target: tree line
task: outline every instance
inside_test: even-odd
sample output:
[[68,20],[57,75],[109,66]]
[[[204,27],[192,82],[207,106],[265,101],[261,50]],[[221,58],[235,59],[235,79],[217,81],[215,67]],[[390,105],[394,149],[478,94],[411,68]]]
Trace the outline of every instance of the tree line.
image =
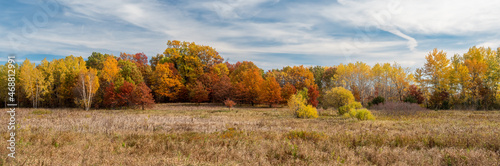
[[[467,53],[461,55],[457,54],[448,58],[445,52],[435,49],[426,56],[426,62],[423,67],[413,71],[396,63],[380,63],[370,66],[362,62],[343,64],[328,67],[318,66],[311,67],[299,66],[291,66],[265,71],[250,61],[237,62],[233,64],[228,62],[213,48],[209,46],[198,45],[192,42],[175,41],[168,41],[166,50],[161,54],[149,58],[143,53],[132,54],[122,53],[118,56],[93,52],[86,61],[81,57],[70,56],[50,61],[44,59],[37,65],[27,59],[16,65],[16,97],[19,105],[25,107],[61,107],[102,108],[147,107],[155,103],[176,102],[187,102],[202,103],[206,102],[219,103],[230,100],[240,104],[264,104],[271,107],[286,104],[290,97],[298,92],[304,93],[307,99],[307,104],[317,107],[323,106],[330,99],[325,93],[335,87],[342,87],[352,92],[356,101],[366,106],[376,97],[381,97],[388,101],[417,103],[424,107],[435,109],[498,109],[500,105],[500,51],[482,47],[471,47]],[[0,98],[4,107],[7,102],[7,65],[0,65]]]

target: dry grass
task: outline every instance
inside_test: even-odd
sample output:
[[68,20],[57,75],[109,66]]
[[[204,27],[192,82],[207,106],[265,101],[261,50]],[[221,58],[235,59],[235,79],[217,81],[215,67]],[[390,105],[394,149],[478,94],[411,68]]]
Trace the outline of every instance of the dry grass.
[[[235,108],[230,111],[226,107],[209,105],[195,106],[180,104],[163,104],[149,110],[98,110],[86,112],[76,109],[55,109],[49,110],[19,109],[17,117],[21,127],[17,131],[17,160],[8,159],[6,149],[0,151],[0,165],[192,165],[500,165],[500,112],[468,111],[430,111],[413,115],[401,116],[391,116],[375,111],[376,121],[359,121],[333,116],[333,112],[323,111],[318,119],[297,119],[284,108]],[[0,147],[6,147],[6,126],[0,128],[3,137],[0,143]],[[1,122],[7,122],[6,110],[2,110]]]

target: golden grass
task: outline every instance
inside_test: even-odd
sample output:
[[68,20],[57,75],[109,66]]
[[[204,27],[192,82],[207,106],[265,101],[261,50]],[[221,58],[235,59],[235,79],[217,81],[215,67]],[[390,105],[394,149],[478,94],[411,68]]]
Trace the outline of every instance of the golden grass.
[[[0,150],[0,165],[229,165],[500,165],[500,111],[429,111],[415,115],[399,116],[389,116],[373,111],[378,120],[360,121],[338,117],[334,111],[321,111],[321,116],[317,119],[297,119],[285,108],[235,108],[230,111],[226,107],[207,105],[198,106],[181,104],[160,104],[149,110],[96,110],[87,112],[77,109],[46,109],[41,111],[33,109],[18,109],[17,121],[20,127],[17,131],[17,158],[13,160],[7,157],[7,150]],[[0,128],[2,149],[7,146],[7,126]],[[2,110],[1,122],[7,122],[6,110]]]

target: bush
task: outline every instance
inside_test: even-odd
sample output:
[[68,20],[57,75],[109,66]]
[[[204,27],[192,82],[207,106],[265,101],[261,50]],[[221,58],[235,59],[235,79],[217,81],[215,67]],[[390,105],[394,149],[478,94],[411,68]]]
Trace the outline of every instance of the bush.
[[349,112],[344,114],[345,117],[351,118],[355,118],[359,120],[374,120],[375,118],[371,112],[369,110],[365,109],[351,109]]
[[231,109],[234,105],[235,105],[237,104],[233,101],[229,99],[227,99],[224,101],[224,105],[228,107],[229,109],[230,111]]
[[404,97],[404,102],[406,102],[413,103],[422,104],[425,99],[423,95],[423,94],[422,90],[415,85],[410,85],[407,92],[405,99]]
[[380,96],[379,96],[375,98],[369,103],[372,105],[377,105],[381,103],[384,103],[385,102],[385,98]]
[[418,103],[418,100],[413,96],[406,96],[403,101],[407,103]]
[[359,102],[353,102],[347,105],[341,106],[343,107],[338,108],[338,111],[339,115],[343,115],[353,109],[360,109],[362,108],[362,104]]
[[301,96],[303,95],[292,95],[289,100],[288,103],[289,108],[293,113],[294,111],[295,116],[299,118],[316,118],[318,117],[318,113],[316,109],[311,105],[307,105],[304,103],[308,102]]
[[315,109],[312,105],[308,105],[304,107],[303,107],[296,112],[297,117],[300,118],[316,118],[318,117],[318,113],[316,107]]
[[341,87],[337,87],[335,88],[330,89],[332,90],[327,91],[323,99],[324,99],[324,107],[327,108],[332,107],[337,109],[343,106],[353,102],[355,101],[354,97],[351,91],[348,90]]

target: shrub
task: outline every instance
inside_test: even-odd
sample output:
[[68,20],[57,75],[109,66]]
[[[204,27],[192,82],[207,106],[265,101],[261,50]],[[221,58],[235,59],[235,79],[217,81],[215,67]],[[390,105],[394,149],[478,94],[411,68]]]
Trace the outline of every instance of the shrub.
[[409,103],[418,103],[418,100],[413,96],[406,96],[403,101]]
[[348,90],[341,87],[335,87],[337,88],[332,88],[332,89],[326,92],[324,99],[324,107],[326,108],[330,107],[339,108],[350,103],[354,102],[354,97],[351,91]]
[[359,102],[353,102],[347,105],[341,106],[343,107],[338,108],[338,111],[339,115],[343,115],[353,109],[360,109],[362,108],[362,104]]
[[415,85],[410,85],[406,95],[404,99],[404,102],[406,102],[422,104],[425,98],[424,98],[422,90]]
[[351,118],[355,118],[359,120],[374,120],[375,118],[371,112],[369,110],[365,109],[351,109],[349,112],[344,114],[345,117]]
[[449,97],[449,93],[445,91],[436,91],[434,92],[433,92],[429,101],[429,102],[430,107],[428,108],[435,109],[450,109]]
[[372,106],[373,105],[377,105],[381,103],[384,103],[385,102],[385,98],[380,96],[379,96],[375,98],[370,102]]
[[230,111],[231,109],[234,105],[235,105],[237,104],[233,101],[229,99],[227,99],[224,101],[224,105],[228,107],[229,109]]
[[296,112],[297,117],[300,118],[316,118],[318,117],[318,113],[316,107],[315,109],[312,105],[308,105],[304,107],[303,107]]
[[303,95],[292,95],[289,100],[288,103],[289,108],[293,113],[294,111],[295,116],[299,118],[316,118],[318,117],[318,113],[316,109],[311,105],[306,105],[306,100],[301,96]]

